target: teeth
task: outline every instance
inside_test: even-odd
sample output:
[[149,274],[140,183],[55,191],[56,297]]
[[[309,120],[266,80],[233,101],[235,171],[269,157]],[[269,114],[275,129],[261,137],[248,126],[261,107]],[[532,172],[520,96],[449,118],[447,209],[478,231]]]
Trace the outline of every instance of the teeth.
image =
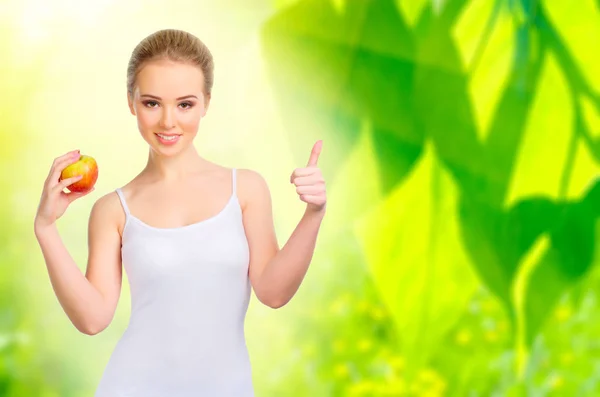
[[158,134],[156,134],[160,137],[165,140],[171,141],[169,140],[174,140],[178,137],[177,135],[169,136]]

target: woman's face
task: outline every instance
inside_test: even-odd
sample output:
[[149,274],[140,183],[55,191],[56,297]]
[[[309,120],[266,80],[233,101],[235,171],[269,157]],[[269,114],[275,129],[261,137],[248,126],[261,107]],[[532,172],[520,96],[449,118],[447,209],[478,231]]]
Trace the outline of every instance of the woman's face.
[[208,95],[204,95],[204,77],[200,68],[194,65],[164,60],[146,63],[138,73],[134,88],[133,97],[128,95],[129,106],[132,114],[137,117],[138,127],[143,138],[157,154],[168,156],[175,155],[191,145],[197,133],[201,119],[206,113],[210,99]]

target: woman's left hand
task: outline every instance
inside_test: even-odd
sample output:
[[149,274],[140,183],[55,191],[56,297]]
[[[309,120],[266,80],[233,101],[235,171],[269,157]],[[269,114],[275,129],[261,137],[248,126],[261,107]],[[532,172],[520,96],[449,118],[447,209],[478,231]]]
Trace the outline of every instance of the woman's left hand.
[[290,178],[290,182],[296,186],[296,191],[303,202],[307,203],[307,210],[314,212],[324,211],[327,199],[325,181],[320,170],[317,165],[318,160],[322,147],[322,141],[318,140],[313,147],[307,167],[295,169]]

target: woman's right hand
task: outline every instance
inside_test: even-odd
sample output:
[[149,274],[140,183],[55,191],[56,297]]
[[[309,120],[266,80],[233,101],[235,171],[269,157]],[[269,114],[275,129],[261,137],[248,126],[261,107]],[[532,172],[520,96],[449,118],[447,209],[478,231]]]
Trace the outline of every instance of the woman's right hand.
[[81,175],[62,180],[59,179],[62,172],[67,166],[76,162],[80,157],[79,149],[68,153],[55,159],[53,163],[48,176],[46,179],[35,219],[34,225],[36,230],[44,228],[51,225],[63,215],[70,203],[79,198],[91,193],[94,189],[82,193],[76,192],[65,193],[64,189],[82,178]]

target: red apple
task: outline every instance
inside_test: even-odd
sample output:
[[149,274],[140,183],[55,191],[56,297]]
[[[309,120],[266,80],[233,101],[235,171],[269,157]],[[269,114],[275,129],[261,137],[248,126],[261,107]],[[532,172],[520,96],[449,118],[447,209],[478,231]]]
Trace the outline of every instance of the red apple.
[[81,155],[78,161],[67,166],[61,173],[60,180],[61,180],[80,175],[84,176],[80,180],[68,186],[69,191],[74,192],[86,192],[93,188],[98,178],[98,168],[95,159],[86,155]]

